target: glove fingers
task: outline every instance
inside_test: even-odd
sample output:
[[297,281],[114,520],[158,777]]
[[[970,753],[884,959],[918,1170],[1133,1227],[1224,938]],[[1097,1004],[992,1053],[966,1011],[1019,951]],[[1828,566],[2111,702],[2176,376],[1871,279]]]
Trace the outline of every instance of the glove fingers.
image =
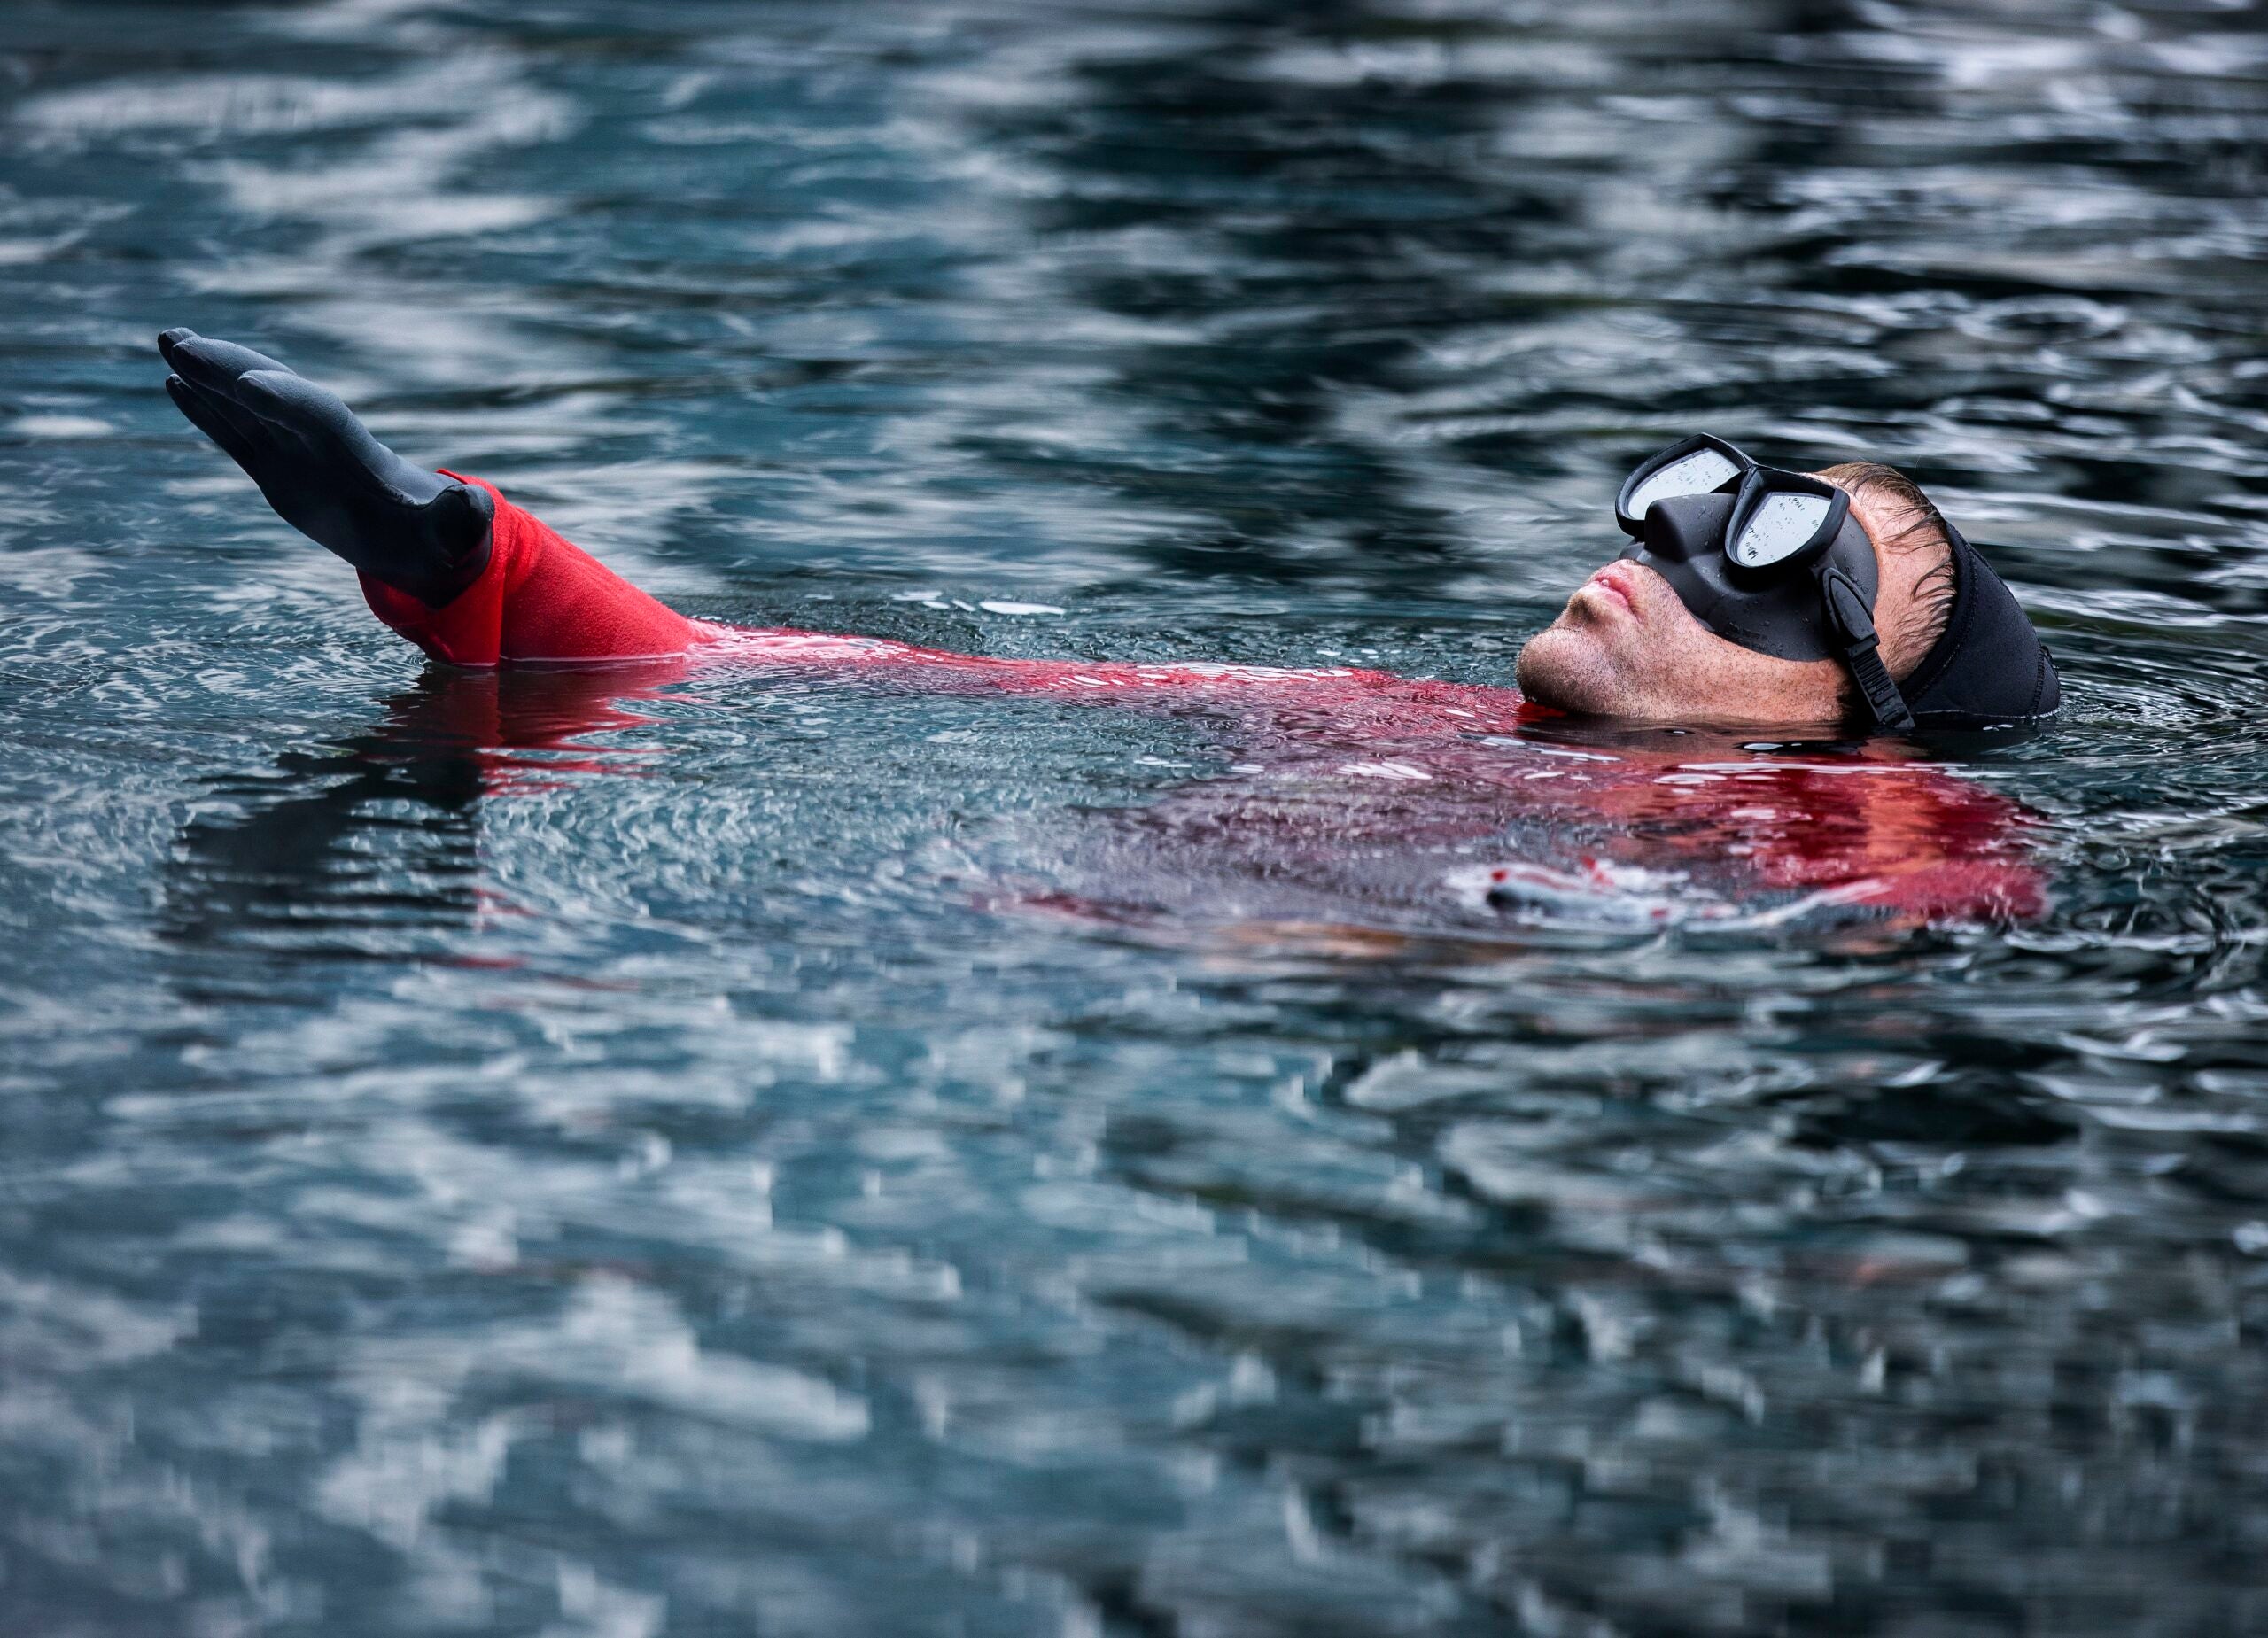
[[375,437],[340,398],[290,370],[250,371],[236,382],[236,401],[267,423],[299,437],[311,451],[332,458],[384,497],[406,508],[425,504],[438,493],[444,481],[404,462]]
[[159,352],[171,369],[203,391],[233,398],[237,380],[249,372],[264,370],[289,373],[287,367],[255,351],[230,343],[200,337],[186,330],[167,330],[159,338]]
[[277,430],[226,398],[184,382],[186,391],[235,431],[253,449],[274,449],[277,442]]
[[251,371],[237,378],[231,396],[243,409],[312,439],[325,437],[339,441],[368,464],[364,443],[373,451],[383,451],[338,396],[288,369],[279,369]]
[[167,392],[185,417],[249,474],[259,458],[257,441],[235,419],[223,401],[198,391],[179,376],[169,376],[165,383]]

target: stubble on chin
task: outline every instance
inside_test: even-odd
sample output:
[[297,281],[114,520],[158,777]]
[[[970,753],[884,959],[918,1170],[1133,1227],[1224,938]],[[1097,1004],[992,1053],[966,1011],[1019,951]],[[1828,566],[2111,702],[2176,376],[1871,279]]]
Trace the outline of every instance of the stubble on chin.
[[1515,679],[1524,696],[1535,703],[1559,710],[1588,715],[1614,715],[1619,708],[1624,688],[1617,666],[1596,634],[1564,619],[1529,639],[1516,659]]

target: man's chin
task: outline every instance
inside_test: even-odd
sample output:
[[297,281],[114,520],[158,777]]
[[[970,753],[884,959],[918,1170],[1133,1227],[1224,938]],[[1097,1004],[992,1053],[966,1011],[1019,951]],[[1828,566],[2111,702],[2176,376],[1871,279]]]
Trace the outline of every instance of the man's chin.
[[1556,624],[1528,640],[1517,658],[1514,677],[1526,699],[1551,709],[1580,715],[1616,716],[1627,714],[1627,692],[1612,657],[1593,634],[1565,624]]

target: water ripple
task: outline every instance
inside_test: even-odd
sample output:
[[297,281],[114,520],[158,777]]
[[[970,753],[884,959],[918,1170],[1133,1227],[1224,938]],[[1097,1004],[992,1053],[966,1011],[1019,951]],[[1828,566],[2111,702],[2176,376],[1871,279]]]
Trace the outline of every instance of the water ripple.
[[[289,10],[18,6],[0,16],[0,1626],[28,1632],[1073,1633],[2232,1632],[2256,1629],[2268,1034],[2268,379],[2258,292],[2268,38],[2244,8],[1896,4],[1481,4],[620,8],[333,0]],[[2065,718],[1899,774],[1918,803],[1834,796],[1832,750],[1587,736],[1409,745],[1348,726],[906,694],[758,667],[422,678],[332,563],[293,540],[171,415],[146,344],[170,322],[261,343],[346,391],[406,454],[479,471],[696,613],[1025,656],[1362,666],[1487,683],[1615,538],[1602,504],[1631,459],[1698,424],[1809,464],[1874,454],[1907,466],[1996,552],[2064,666]],[[2030,897],[1934,922],[1736,879],[1677,796],[1730,778],[1771,787],[1745,822],[1930,857],[1952,811],[2000,813]],[[1503,790],[1599,789],[1652,755],[1619,829]]]

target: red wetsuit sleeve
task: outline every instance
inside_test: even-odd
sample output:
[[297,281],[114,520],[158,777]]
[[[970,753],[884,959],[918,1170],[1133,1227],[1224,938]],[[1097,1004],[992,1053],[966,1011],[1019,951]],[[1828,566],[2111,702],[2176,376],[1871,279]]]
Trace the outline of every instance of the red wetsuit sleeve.
[[1295,670],[1255,666],[1122,664],[1003,658],[955,654],[882,639],[710,625],[680,615],[620,577],[478,477],[446,470],[444,475],[482,486],[495,499],[491,558],[479,579],[439,609],[365,575],[360,579],[367,602],[382,621],[436,660],[464,667],[486,667],[509,661],[608,661],[672,656],[703,646],[716,657],[753,664],[883,672],[915,687],[989,693],[1031,693],[1115,704],[1187,699],[1232,709],[1302,708],[1384,732],[1433,734],[1510,730],[1524,713],[1516,692],[1407,681],[1379,672],[1350,669]]
[[704,639],[708,628],[668,609],[508,500],[491,483],[445,470],[443,475],[479,485],[495,498],[490,561],[479,579],[441,609],[434,609],[366,575],[359,577],[367,602],[383,622],[438,661],[462,666],[490,666],[507,660],[594,661],[649,657],[682,653]]

